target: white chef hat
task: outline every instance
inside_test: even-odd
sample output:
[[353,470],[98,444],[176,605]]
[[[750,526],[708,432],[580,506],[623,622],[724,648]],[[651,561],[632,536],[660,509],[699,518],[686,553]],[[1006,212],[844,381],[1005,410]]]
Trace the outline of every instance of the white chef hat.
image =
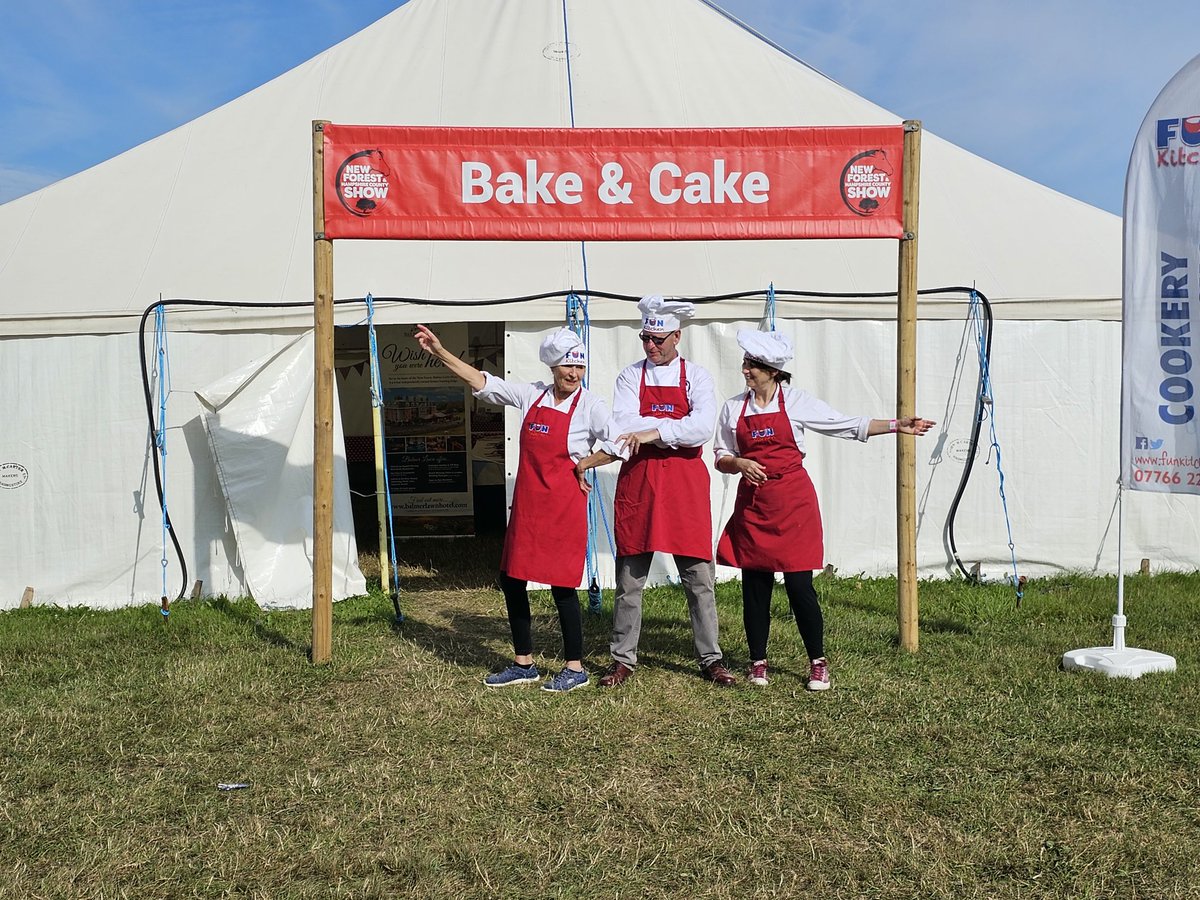
[[641,327],[644,331],[655,333],[669,333],[679,329],[683,319],[689,319],[695,316],[696,308],[693,303],[675,300],[666,300],[660,295],[651,295],[642,298],[638,305],[639,310],[642,314]]
[[550,367],[565,365],[587,365],[587,354],[586,347],[580,338],[568,328],[563,327],[547,336],[542,342],[539,349],[539,357],[542,363]]
[[737,341],[746,356],[774,369],[783,370],[793,357],[793,348],[788,338],[780,332],[765,332],[754,329],[740,329],[737,334]]

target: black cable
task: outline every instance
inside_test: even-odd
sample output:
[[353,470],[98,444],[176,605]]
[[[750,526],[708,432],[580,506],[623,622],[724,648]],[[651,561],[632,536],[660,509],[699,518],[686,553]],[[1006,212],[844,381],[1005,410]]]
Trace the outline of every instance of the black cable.
[[[151,451],[156,489],[159,505],[163,510],[165,523],[172,542],[182,571],[182,580],[180,592],[176,599],[181,599],[186,591],[187,583],[187,568],[180,544],[168,511],[165,507],[158,453]],[[143,387],[152,442],[156,447],[158,430],[154,418],[152,397],[150,388],[145,348],[145,328],[146,320],[158,304],[147,307],[142,316],[139,327],[139,357]],[[162,601],[166,602],[165,595]]]
[[[313,307],[311,301],[283,302],[221,301],[176,298],[154,302],[143,311],[139,326],[139,359],[150,434],[157,435],[145,348],[145,328],[147,319],[159,307],[178,306],[189,307],[280,309]],[[574,289],[506,298],[463,300],[439,300],[405,297],[373,297],[373,303],[400,303],[430,306],[494,306],[579,295]],[[982,372],[967,464],[949,512],[945,530],[955,562],[966,578],[972,579],[957,555],[953,530],[954,518],[973,466],[983,414]],[[895,291],[871,292],[839,292],[774,290],[774,298],[847,299],[877,299],[897,296]],[[981,299],[986,313],[986,340],[985,361],[990,362],[992,315],[988,299],[975,288],[952,286],[917,290],[918,295],[961,293],[973,294]],[[766,298],[767,292],[761,289],[740,292],[684,298],[692,302],[706,304],[724,300]],[[176,600],[183,598],[187,588],[187,567],[180,544],[168,512],[164,509],[166,523],[182,572],[181,590]],[[638,302],[641,296],[589,290],[588,297]],[[157,454],[152,453],[156,489],[160,507],[165,503]],[[362,304],[366,298],[347,298],[333,301],[335,305]]]
[[[231,302],[175,299],[156,302],[145,309],[139,322],[139,361],[149,426],[152,437],[156,439],[159,430],[155,421],[146,355],[145,330],[147,319],[159,307],[175,306],[254,307],[296,307],[311,306],[311,303],[265,303]],[[175,601],[182,599],[187,589],[187,566],[177,534],[165,504],[158,454],[151,452],[157,497],[164,514],[165,523],[181,569],[181,589]]]
[[975,413],[967,455],[967,460],[957,490],[949,508],[944,533],[947,540],[955,563],[966,580],[970,582],[978,582],[977,578],[968,571],[959,557],[954,534],[954,524],[958,508],[970,477],[977,451],[980,432],[985,413],[984,377],[990,361],[993,326],[993,317],[990,303],[982,292],[974,290],[974,295],[979,298],[984,312],[984,324],[985,338],[983,352],[983,363],[980,368],[976,397]]
[[[954,529],[957,512],[972,471],[977,452],[981,427],[985,416],[984,373],[990,362],[993,327],[993,315],[990,302],[984,293],[976,288],[952,287],[917,290],[919,295],[950,293],[966,293],[978,298],[984,311],[984,324],[985,338],[983,352],[983,365],[980,370],[976,396],[975,414],[967,454],[967,460],[957,489],[948,511],[944,532],[954,561],[964,578],[970,582],[977,582],[961,561],[957,548]],[[781,291],[777,290],[775,296],[822,297],[835,298],[848,296],[881,298],[895,296],[895,292],[850,295],[816,292]]]

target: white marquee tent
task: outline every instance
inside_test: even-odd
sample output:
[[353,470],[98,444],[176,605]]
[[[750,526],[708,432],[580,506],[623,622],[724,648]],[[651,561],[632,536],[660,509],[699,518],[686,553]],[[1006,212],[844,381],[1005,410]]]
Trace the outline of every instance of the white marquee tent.
[[[15,606],[28,585],[40,602],[111,606],[156,601],[163,592],[161,525],[138,361],[138,319],[159,297],[235,301],[312,300],[311,120],[390,125],[657,127],[895,124],[902,119],[839,85],[702,0],[413,0],[372,26],[240,99],[82,173],[0,207],[0,379],[9,419],[0,437],[0,608]],[[1001,443],[1011,531],[1022,574],[1115,570],[1121,232],[1118,218],[1046,189],[926,133],[923,141],[919,245],[919,287],[977,286],[994,304],[993,409]],[[167,496],[191,576],[212,593],[253,593],[263,604],[308,605],[304,581],[311,541],[309,365],[311,310],[170,310]],[[866,294],[895,290],[897,265],[893,241],[589,243],[586,282],[602,292],[699,296],[767,288]],[[335,297],[392,296],[470,300],[584,288],[583,254],[578,243],[342,242],[335,250]],[[977,365],[964,294],[921,299],[918,335],[918,411],[941,424],[918,444],[918,564],[923,576],[952,571],[943,532],[972,426]],[[796,380],[843,411],[886,416],[895,403],[895,302],[864,298],[779,303],[779,325],[797,342]],[[894,443],[877,437],[865,446],[815,439],[809,461],[825,511],[828,561],[844,573],[895,571]],[[534,343],[564,318],[561,300],[456,308],[382,305],[377,322],[505,321],[507,369],[514,378],[539,378]],[[1172,568],[1200,565],[1196,506],[1149,494],[1127,504],[1128,551]],[[985,443],[956,521],[959,553],[997,579],[1009,569],[1008,533]],[[735,328],[761,320],[763,302],[708,303],[685,333],[684,353],[713,370],[725,396],[739,389]],[[637,356],[631,304],[592,301],[593,387],[603,395],[619,368]],[[339,482],[336,598],[361,591],[343,474]],[[733,486],[714,475],[714,518],[719,525],[732,506]],[[254,411],[281,404],[295,409],[265,424]],[[171,554],[166,593],[174,593],[179,577]],[[339,322],[358,321],[363,311],[340,308]]]

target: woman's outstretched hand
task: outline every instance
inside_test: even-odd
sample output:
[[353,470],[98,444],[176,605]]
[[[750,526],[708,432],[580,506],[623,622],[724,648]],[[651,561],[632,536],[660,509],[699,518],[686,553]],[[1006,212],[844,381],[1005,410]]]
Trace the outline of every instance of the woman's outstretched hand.
[[916,435],[918,436],[923,435],[933,426],[937,424],[935,421],[918,417],[908,417],[897,420],[897,431],[901,433]]
[[425,352],[436,356],[443,347],[439,339],[428,327],[419,324],[415,326],[414,337]]

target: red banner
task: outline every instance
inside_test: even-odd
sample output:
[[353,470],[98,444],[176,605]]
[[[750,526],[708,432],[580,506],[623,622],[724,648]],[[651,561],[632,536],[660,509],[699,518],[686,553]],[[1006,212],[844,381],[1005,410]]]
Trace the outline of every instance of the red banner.
[[332,239],[565,240],[678,240],[902,237],[902,126],[730,129],[562,129],[351,126],[328,124],[323,131],[325,237]]

